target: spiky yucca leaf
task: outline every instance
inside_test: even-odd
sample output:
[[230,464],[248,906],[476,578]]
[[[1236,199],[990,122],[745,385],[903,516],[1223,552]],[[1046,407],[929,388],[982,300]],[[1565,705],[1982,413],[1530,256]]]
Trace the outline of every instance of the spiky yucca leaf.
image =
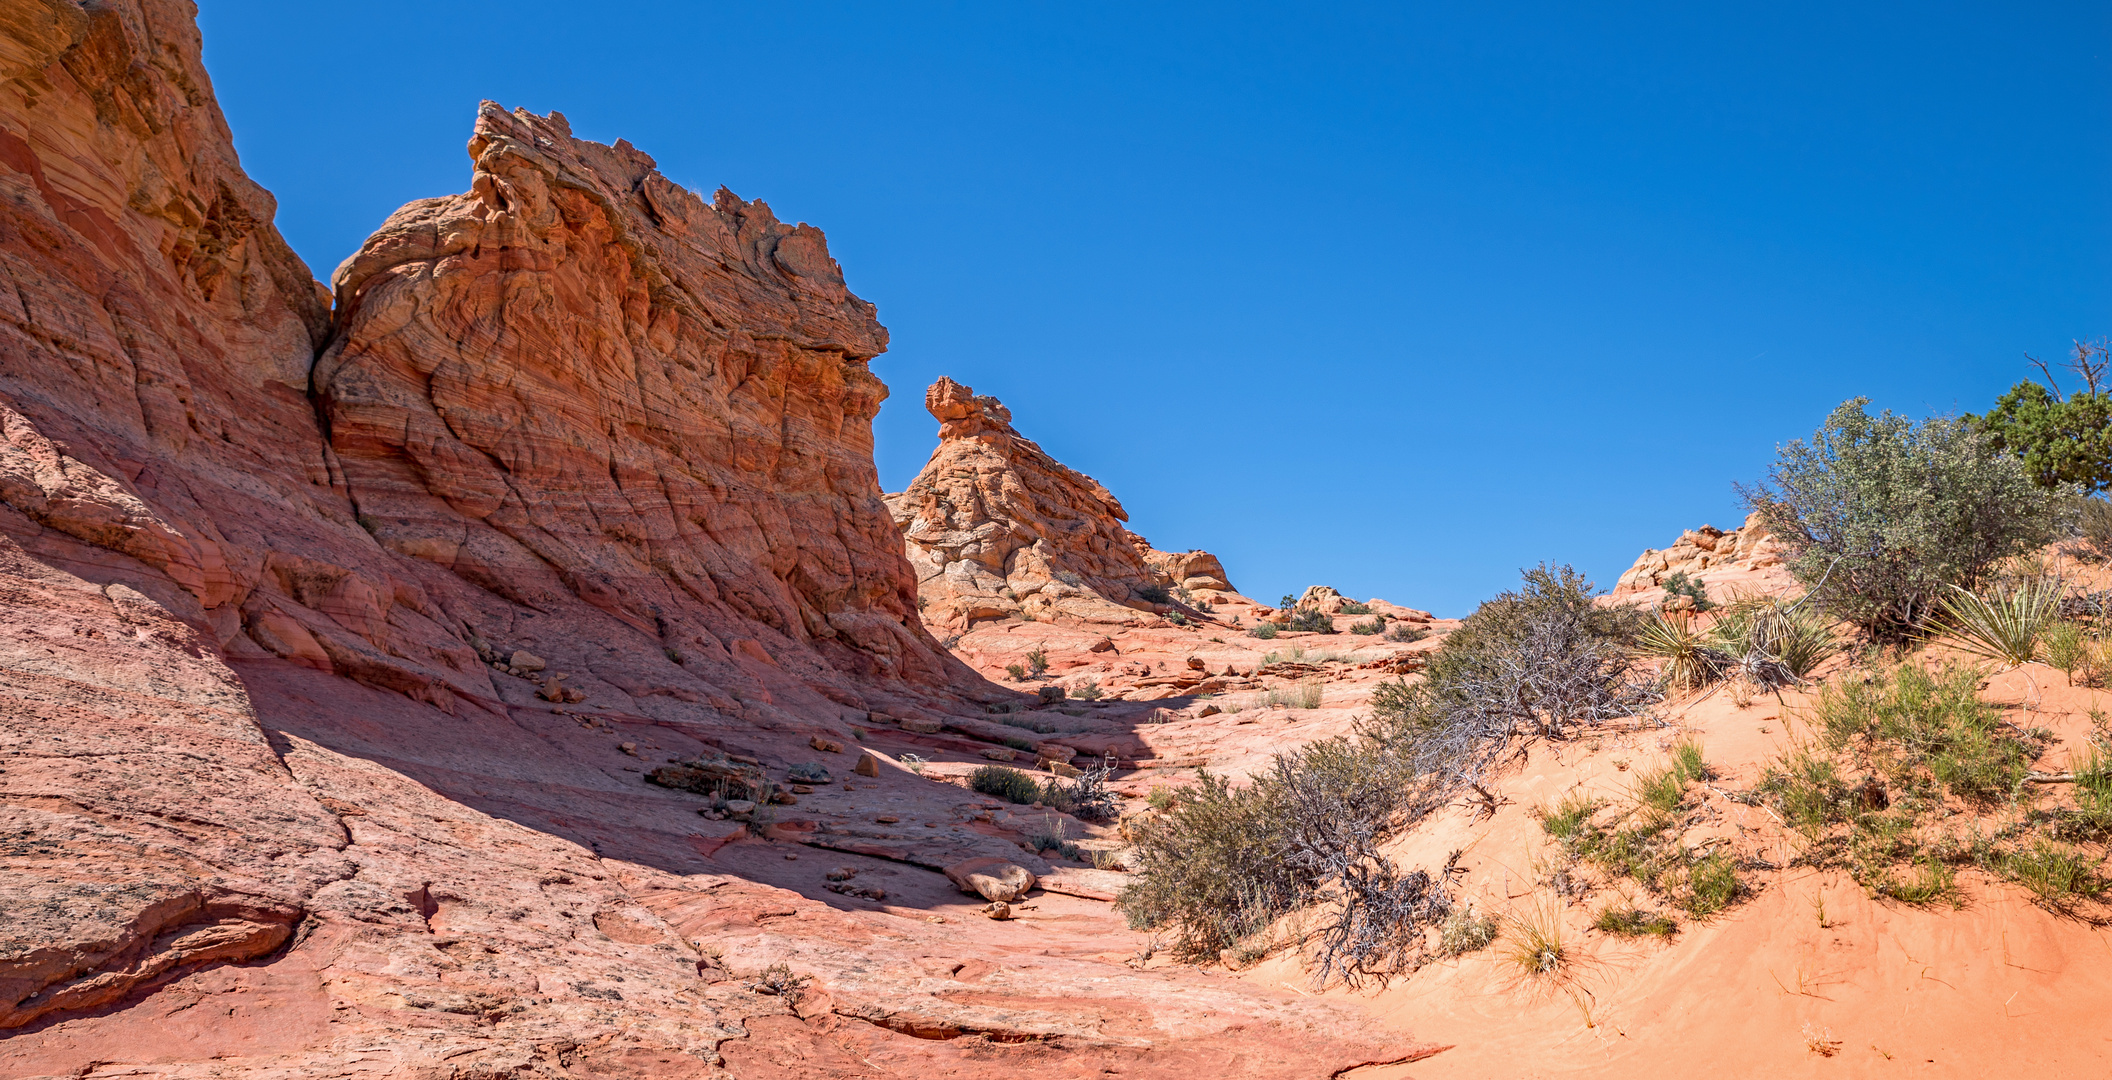
[[2040,640],[2059,617],[2064,588],[2058,579],[2043,578],[2012,586],[1997,586],[1981,594],[1954,586],[1934,624],[1937,634],[1951,638],[1965,651],[2015,665],[2030,663],[2037,653]]
[[1634,649],[1638,655],[1663,661],[1661,677],[1667,689],[1682,692],[1700,688],[1716,680],[1730,663],[1731,658],[1708,644],[1704,634],[1694,629],[1689,619],[1665,614],[1661,611],[1652,614],[1637,633]]
[[[1806,677],[1837,650],[1829,621],[1809,605],[1786,603],[1775,597],[1742,596],[1729,603],[1709,634],[1719,648],[1733,657],[1741,668],[1752,669],[1776,663],[1798,682]],[[1771,685],[1770,680],[1759,680],[1764,685]]]

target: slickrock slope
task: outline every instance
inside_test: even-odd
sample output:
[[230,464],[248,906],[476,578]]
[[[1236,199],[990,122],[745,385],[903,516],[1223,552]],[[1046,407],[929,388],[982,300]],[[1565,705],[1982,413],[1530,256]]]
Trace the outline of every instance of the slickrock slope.
[[1175,587],[1210,593],[1234,593],[1221,564],[1207,552],[1161,553],[1123,526],[1128,514],[1104,486],[1058,462],[1012,427],[1010,412],[997,400],[943,376],[926,390],[925,406],[940,423],[940,443],[925,467],[903,492],[886,497],[916,573],[922,619],[933,630],[965,630],[980,622],[1016,617],[1125,626],[1163,625],[1154,612],[1165,604],[1164,590]]
[[1791,581],[1779,542],[1773,539],[1754,513],[1740,527],[1727,531],[1706,525],[1684,533],[1668,549],[1646,549],[1619,578],[1611,594],[1617,598],[1659,599],[1661,583],[1677,572],[1701,581],[1713,598],[1721,599],[1736,590],[1775,591]]
[[[977,701],[1012,699],[940,651],[915,620],[915,584],[872,474],[869,421],[884,391],[863,366],[885,340],[868,307],[848,294],[818,235],[723,193],[711,206],[660,178],[642,153],[571,140],[560,118],[480,111],[470,194],[411,204],[336,274],[338,310],[272,228],[273,199],[242,174],[203,68],[192,6],[176,0],[14,0],[0,4],[0,362],[0,1000],[0,1076],[294,1077],[979,1076],[1053,1066],[1074,1074],[1316,1076],[1409,1053],[1368,1036],[1357,1010],[1129,960],[1143,944],[1097,901],[1039,893],[1013,922],[988,922],[930,866],[996,851],[1037,872],[1051,867],[1017,845],[1031,823],[892,762],[911,747],[955,770],[1001,751]],[[737,754],[781,781],[790,765],[825,762],[837,781],[741,822],[642,777],[665,759]],[[755,991],[753,976],[776,961],[813,981],[798,998]],[[885,900],[829,889],[839,863],[885,885]],[[887,765],[855,775],[860,732]]]

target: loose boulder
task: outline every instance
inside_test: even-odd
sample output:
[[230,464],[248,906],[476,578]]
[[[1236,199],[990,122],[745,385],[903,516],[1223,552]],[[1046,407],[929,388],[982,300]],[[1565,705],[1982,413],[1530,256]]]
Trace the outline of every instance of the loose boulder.
[[1025,868],[997,857],[980,857],[947,866],[943,872],[961,891],[978,895],[991,902],[1013,902],[1022,898],[1037,885],[1037,877]]

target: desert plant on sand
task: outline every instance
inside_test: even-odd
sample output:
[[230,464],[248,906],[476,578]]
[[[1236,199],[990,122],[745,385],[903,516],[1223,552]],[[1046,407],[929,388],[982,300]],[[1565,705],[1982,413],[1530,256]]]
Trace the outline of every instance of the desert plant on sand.
[[1951,585],[1976,589],[2000,559],[2046,545],[2066,531],[2068,500],[2035,486],[2019,461],[1993,452],[1988,438],[1960,419],[1939,416],[1919,423],[1890,413],[1868,414],[1867,399],[1857,398],[1836,408],[1813,438],[1782,445],[1766,480],[1739,493],[1791,555],[1790,567],[1818,603],[1876,639],[1898,641],[1916,635]]
[[1015,682],[1024,681],[1027,677],[1027,671],[1023,665],[1015,663],[1005,665],[1005,670],[1010,680]]
[[2058,579],[2040,578],[2011,586],[1997,585],[1978,593],[1954,586],[1941,603],[1941,612],[1933,622],[1935,633],[1951,638],[1964,651],[2013,665],[2029,663],[2036,657],[2041,637],[2058,622],[2064,586]]
[[1799,683],[1837,651],[1829,621],[1804,601],[1788,602],[1779,598],[1741,596],[1724,605],[1709,632],[1713,645],[1731,658],[1732,668],[1754,686],[1771,690]]
[[1455,957],[1485,948],[1496,939],[1499,931],[1498,919],[1479,913],[1471,902],[1456,907],[1447,915],[1439,929],[1437,954],[1441,957]]
[[1610,905],[1598,912],[1592,925],[1592,929],[1626,938],[1646,936],[1668,939],[1678,933],[1678,924],[1671,918],[1662,914],[1647,912],[1631,906]]
[[1069,689],[1068,696],[1074,699],[1091,701],[1100,699],[1103,692],[1097,679],[1088,679]]
[[1536,906],[1507,918],[1502,952],[1504,959],[1529,979],[1546,979],[1561,975],[1573,957],[1564,937],[1559,904]]
[[1636,635],[1635,653],[1639,656],[1660,661],[1660,679],[1668,692],[1681,693],[1699,689],[1716,681],[1733,665],[1731,656],[1716,648],[1708,636],[1694,628],[1691,619],[1658,611],[1645,620]]
[[2072,679],[2078,670],[2084,667],[2088,656],[2090,642],[2083,627],[2073,622],[2059,621],[2048,627],[2041,636],[2040,650],[2047,664],[2059,670]]
[[1042,784],[1040,801],[1045,805],[1086,821],[1112,821],[1120,816],[1120,797],[1106,785],[1116,763],[1112,757],[1106,757],[1071,782],[1053,777]]

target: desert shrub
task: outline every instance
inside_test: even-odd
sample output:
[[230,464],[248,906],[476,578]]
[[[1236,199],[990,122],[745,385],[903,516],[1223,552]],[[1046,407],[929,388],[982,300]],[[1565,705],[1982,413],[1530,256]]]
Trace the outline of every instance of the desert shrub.
[[1056,580],[1066,585],[1077,587],[1082,586],[1083,580],[1081,576],[1073,572],[1065,571],[1057,571],[1051,576]]
[[1035,745],[1033,741],[1020,736],[1009,736],[1002,739],[1003,745],[1018,751],[1031,753]]
[[1004,666],[1008,676],[1012,681],[1024,681],[1027,677],[1025,666],[1015,663]]
[[2047,663],[2072,679],[2077,671],[2083,668],[2088,657],[2090,643],[2083,628],[2076,623],[2064,620],[2047,627],[2041,637],[2040,646]]
[[1056,733],[1060,729],[1053,723],[1032,716],[1013,713],[1006,713],[997,715],[997,720],[1004,725],[1031,731],[1041,734]]
[[1963,420],[1939,416],[1919,423],[1887,412],[1872,417],[1859,397],[1836,408],[1809,441],[1797,440],[1781,447],[1767,478],[1739,493],[1790,553],[1790,567],[1817,602],[1878,640],[1899,640],[1914,636],[1933,613],[1947,586],[1978,587],[1998,560],[2045,545],[2064,531],[2066,512],[2062,499],[2035,486],[2017,459],[1994,453],[1989,439]]
[[1635,653],[1639,656],[1660,661],[1660,680],[1667,691],[1677,693],[1692,691],[1714,682],[1732,667],[1732,657],[1716,647],[1709,636],[1695,629],[1689,619],[1659,611],[1645,620],[1636,635]]
[[1724,606],[1708,632],[1714,647],[1729,656],[1735,669],[1758,685],[1772,687],[1801,681],[1838,650],[1828,620],[1809,604],[1766,597],[1740,597]]
[[1067,782],[1059,778],[1051,778],[1043,784],[1040,799],[1044,805],[1069,813],[1082,820],[1101,822],[1112,821],[1120,817],[1120,798],[1106,785],[1116,763],[1110,758],[1105,758],[1098,765],[1084,770],[1080,777]]
[[1327,634],[1335,633],[1332,616],[1315,608],[1295,611],[1291,614],[1285,628],[1289,630]]
[[1824,744],[1831,749],[1854,747],[1885,781],[1904,790],[1933,790],[1970,802],[1989,806],[2016,793],[2036,751],[2002,720],[1994,708],[1978,698],[1979,670],[1956,666],[1934,674],[1916,664],[1903,664],[1888,673],[1878,672],[1865,681],[1848,681],[1824,687],[1810,709]]
[[1091,701],[1098,700],[1102,697],[1102,689],[1096,679],[1088,679],[1069,689],[1068,696],[1074,699]]
[[1399,643],[1411,643],[1429,636],[1430,630],[1426,628],[1413,626],[1409,624],[1396,622],[1387,632],[1385,636],[1387,641]]
[[1273,640],[1278,634],[1279,628],[1276,624],[1269,622],[1261,622],[1249,631],[1249,636],[1255,638],[1263,640]]
[[1176,790],[1167,786],[1153,785],[1147,795],[1147,804],[1153,811],[1164,812],[1171,809],[1177,796]]
[[2016,666],[2031,662],[2037,654],[2040,638],[2058,622],[2064,588],[2057,579],[2040,578],[2011,585],[1998,584],[1978,593],[1954,587],[1941,601],[1941,611],[1931,624],[1936,633],[1950,637],[1965,651]]
[[1045,814],[1041,823],[1028,833],[1024,842],[1027,848],[1038,855],[1053,851],[1058,857],[1082,862],[1081,851],[1077,845],[1066,837],[1066,829],[1062,820]]
[[2112,501],[2102,498],[2088,498],[2077,503],[2077,531],[2085,542],[2088,554],[2101,561],[2112,558]]
[[1690,577],[1685,571],[1675,571],[1659,583],[1665,592],[1667,602],[1679,597],[1685,597],[1694,612],[1708,612],[1715,606],[1708,596],[1702,580],[1696,577]]
[[1610,905],[1598,912],[1592,925],[1594,929],[1620,937],[1631,938],[1646,936],[1668,939],[1677,933],[1679,925],[1672,919],[1662,914],[1646,912],[1632,906],[1620,907]]
[[1470,903],[1453,909],[1440,926],[1437,952],[1440,957],[1455,957],[1480,950],[1494,941],[1498,933],[1498,923],[1495,917],[1479,914]]
[[1348,630],[1353,634],[1364,636],[1370,636],[1382,634],[1386,628],[1386,622],[1381,618],[1374,618],[1368,621],[1352,623]]
[[1172,603],[1171,595],[1165,586],[1158,584],[1148,584],[1132,589],[1132,595],[1153,605]]
[[1341,608],[1339,613],[1345,615],[1367,615],[1372,613],[1369,605],[1361,602],[1345,601]]
[[1049,663],[1044,648],[1039,645],[1028,651],[1025,656],[1028,668],[1034,677],[1039,678],[1045,674],[1049,667]]
[[1314,980],[1319,986],[1338,980],[1355,985],[1405,968],[1422,946],[1424,927],[1440,922],[1451,910],[1444,885],[1422,871],[1402,872],[1377,846],[1399,823],[1409,787],[1405,761],[1387,741],[1368,732],[1322,740],[1274,758],[1269,769],[1242,787],[1205,772],[1134,833],[1137,876],[1117,901],[1133,927],[1169,930],[1178,956],[1206,960],[1300,906],[1320,905],[1329,913],[1312,938]]
[[969,786],[973,791],[998,797],[1017,804],[1031,804],[1040,798],[1041,786],[1034,778],[1021,771],[997,765],[985,765],[974,770],[969,777]]
[[1479,781],[1513,736],[1567,739],[1580,725],[1631,715],[1660,696],[1650,684],[1632,676],[1630,652],[1639,618],[1632,610],[1597,607],[1590,582],[1572,568],[1543,566],[1525,573],[1523,588],[1502,594],[1479,606],[1431,657],[1422,683],[1382,685],[1373,700],[1373,715],[1397,728],[1397,737],[1409,745],[1433,794]]
[[811,976],[795,974],[786,964],[780,962],[768,966],[746,985],[751,992],[769,994],[795,1000],[802,996],[811,980]]
[[1580,835],[1600,805],[1599,801],[1584,794],[1580,791],[1570,791],[1553,805],[1541,808],[1540,815],[1544,831],[1552,837],[1562,840],[1568,840]]
[[1685,887],[1679,902],[1689,915],[1698,919],[1705,919],[1729,906],[1745,889],[1737,873],[1737,863],[1727,851],[1719,848],[1689,863],[1685,871]]
[[2046,385],[2021,380],[2000,398],[1986,416],[1967,418],[1985,435],[1991,448],[2016,458],[2034,483],[2049,490],[2078,487],[2093,494],[2112,487],[2112,395],[2104,380],[2108,358],[2106,342],[2076,342],[2066,369],[2084,380],[2084,391],[2064,394],[2046,364],[2039,364]]
[[2068,834],[2100,839],[2112,839],[2112,757],[2098,743],[2092,743],[2070,763],[2075,780],[2073,792],[2076,807],[2066,815],[2061,831]]

